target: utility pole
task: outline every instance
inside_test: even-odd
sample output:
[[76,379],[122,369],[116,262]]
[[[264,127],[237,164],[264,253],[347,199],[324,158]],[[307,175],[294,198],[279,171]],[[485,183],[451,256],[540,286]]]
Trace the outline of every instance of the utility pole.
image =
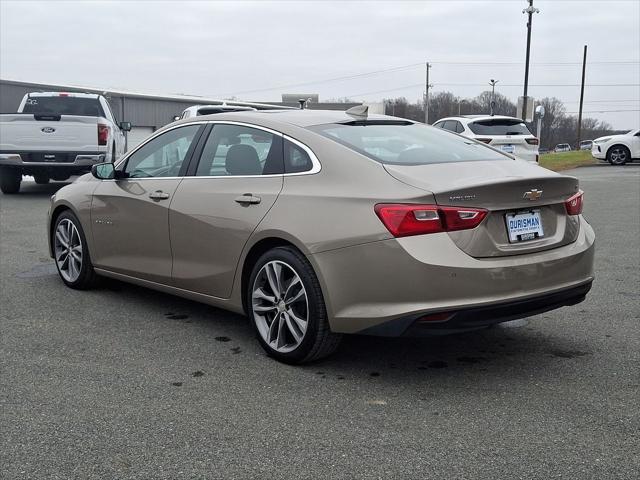
[[428,114],[429,102],[429,88],[433,85],[430,85],[429,80],[429,71],[431,67],[431,66],[427,61],[426,66],[426,72],[425,93],[424,98],[425,120],[425,124],[428,124],[429,118]]
[[492,87],[492,91],[490,107],[490,115],[493,116],[494,114],[494,107],[495,103],[494,99],[495,93],[495,85],[500,81],[492,79],[491,79],[489,83]]
[[528,14],[527,31],[526,57],[525,66],[525,72],[523,100],[523,106],[522,111],[523,121],[526,121],[527,115],[528,86],[529,67],[530,55],[531,32],[532,26],[532,19],[533,13],[539,13],[539,10],[533,7],[533,0],[528,0],[529,7],[523,10],[523,14],[524,13]]
[[587,45],[584,45],[583,59],[582,70],[581,89],[580,98],[578,119],[577,132],[577,148],[580,148],[581,136],[581,128],[583,105],[584,94],[585,78],[586,67],[587,49]]

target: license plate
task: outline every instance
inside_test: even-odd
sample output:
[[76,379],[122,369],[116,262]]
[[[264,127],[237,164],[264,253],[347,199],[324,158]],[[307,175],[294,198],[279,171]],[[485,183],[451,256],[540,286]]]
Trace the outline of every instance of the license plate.
[[515,152],[515,148],[514,145],[502,145],[501,148],[501,150],[507,153],[513,153]]
[[506,219],[507,229],[509,237],[509,241],[513,243],[537,239],[544,236],[543,228],[539,210],[510,214],[506,214]]

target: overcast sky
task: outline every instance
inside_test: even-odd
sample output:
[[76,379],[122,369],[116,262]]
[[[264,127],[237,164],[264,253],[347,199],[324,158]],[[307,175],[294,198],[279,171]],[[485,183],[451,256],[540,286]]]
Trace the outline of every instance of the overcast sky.
[[[448,90],[461,97],[474,97],[492,77],[499,80],[497,90],[515,100],[522,92],[526,38],[525,0],[481,1],[347,2],[288,2],[126,1],[100,2],[87,1],[47,2],[0,0],[0,77],[10,79],[124,89],[149,93],[173,93],[267,101],[279,100],[281,93],[319,93],[321,100],[340,97],[373,101],[402,95],[413,101],[423,96],[425,61],[434,63],[429,75],[435,91]],[[569,112],[578,110],[579,90],[579,85],[583,44],[589,46],[585,104],[586,115],[608,121],[616,128],[639,128],[640,119],[640,0],[618,1],[534,1],[540,13],[534,16],[531,55],[530,96],[555,96],[564,101]],[[395,68],[400,69],[335,81],[330,79]],[[605,110],[632,110],[636,111],[596,113]]]

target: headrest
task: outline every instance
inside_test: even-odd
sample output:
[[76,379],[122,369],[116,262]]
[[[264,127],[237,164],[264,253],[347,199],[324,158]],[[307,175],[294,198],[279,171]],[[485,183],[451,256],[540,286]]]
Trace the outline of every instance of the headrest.
[[238,144],[230,147],[226,155],[226,162],[225,167],[227,172],[231,175],[262,175],[262,169],[257,152],[252,146],[244,144]]

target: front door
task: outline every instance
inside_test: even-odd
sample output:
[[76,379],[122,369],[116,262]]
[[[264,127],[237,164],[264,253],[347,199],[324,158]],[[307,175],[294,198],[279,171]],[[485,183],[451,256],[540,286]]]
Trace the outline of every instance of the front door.
[[201,125],[190,125],[169,130],[154,138],[138,149],[119,167],[124,177],[116,180],[103,180],[94,192],[91,212],[92,230],[94,244],[93,263],[97,267],[161,283],[169,283],[171,276],[171,256],[168,215],[170,205],[183,176],[187,161],[194,148]]
[[283,149],[281,136],[266,130],[231,124],[215,124],[204,146],[194,175],[185,177],[175,193],[170,212],[171,244],[174,258],[173,265],[173,285],[184,289],[222,298],[230,297],[238,260],[249,237],[274,203],[283,186]]

